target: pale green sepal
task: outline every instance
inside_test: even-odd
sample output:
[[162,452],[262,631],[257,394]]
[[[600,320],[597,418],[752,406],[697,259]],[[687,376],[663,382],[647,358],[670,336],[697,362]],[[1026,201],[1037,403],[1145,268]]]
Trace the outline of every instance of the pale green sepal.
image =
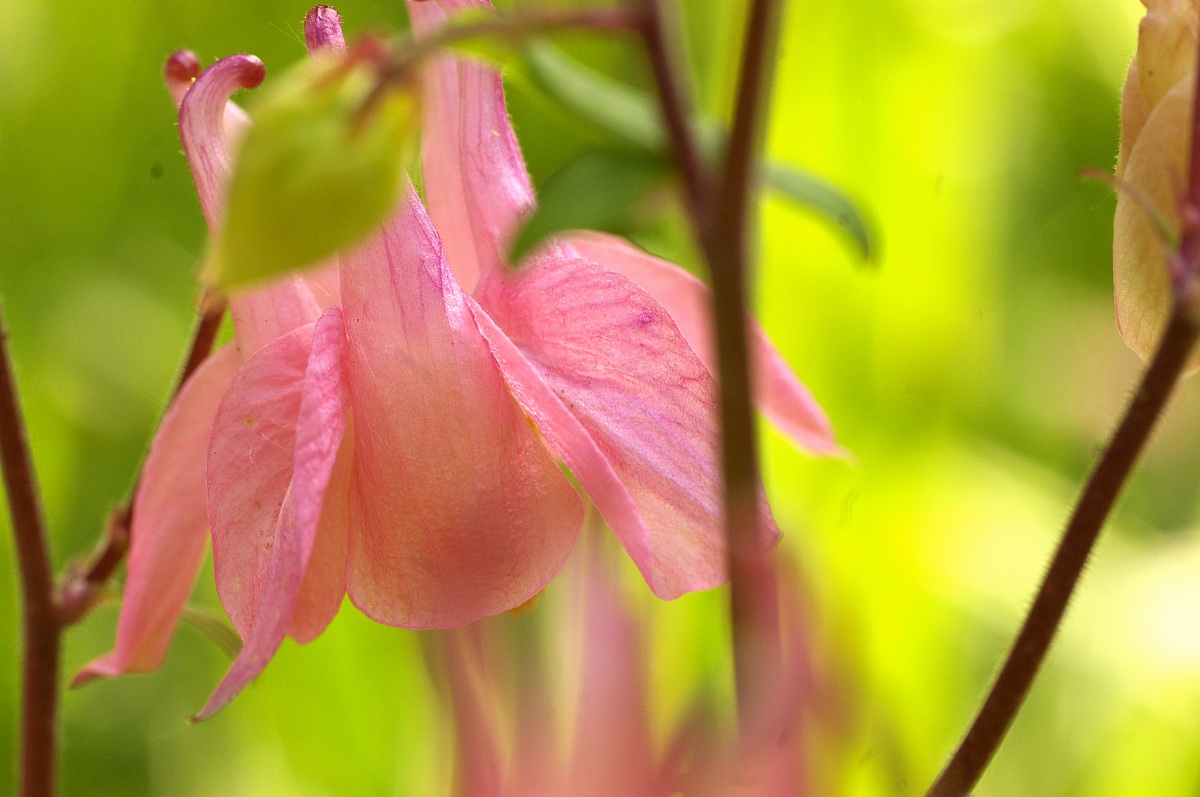
[[348,64],[340,57],[332,56],[294,67],[269,89],[251,113],[253,123],[245,138],[230,181],[227,210],[207,276],[216,287],[227,290],[245,287],[316,263],[353,244],[379,226],[395,203],[403,185],[403,158],[408,140],[416,133],[418,109],[415,90],[408,85],[390,89],[364,112],[362,105],[378,79],[369,66]]

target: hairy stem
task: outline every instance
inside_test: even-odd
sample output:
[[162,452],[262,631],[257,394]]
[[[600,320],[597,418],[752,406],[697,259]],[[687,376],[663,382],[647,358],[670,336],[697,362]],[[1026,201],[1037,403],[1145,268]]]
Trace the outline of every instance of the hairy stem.
[[[984,702],[958,748],[928,792],[926,797],[961,797],[968,794],[983,775],[1020,708],[1062,622],[1071,597],[1109,513],[1185,369],[1200,333],[1200,296],[1196,293],[1200,274],[1200,82],[1194,94],[1188,184],[1179,213],[1185,225],[1178,255],[1179,270],[1174,271],[1172,312],[1150,364],[1122,420],[1084,488],[1019,633]],[[1196,69],[1200,72],[1200,50]]]
[[7,344],[7,333],[0,319],[0,457],[19,567],[23,606],[23,654],[20,786],[21,797],[50,797],[55,791],[61,626],[54,594],[54,582],[46,530],[33,463]]
[[1200,331],[1189,309],[1177,303],[1157,351],[1123,419],[1083,491],[1023,625],[983,705],[953,757],[929,791],[929,797],[959,797],[968,794],[981,777],[1020,708],[1063,619],[1069,601],[1105,521],[1187,363]]

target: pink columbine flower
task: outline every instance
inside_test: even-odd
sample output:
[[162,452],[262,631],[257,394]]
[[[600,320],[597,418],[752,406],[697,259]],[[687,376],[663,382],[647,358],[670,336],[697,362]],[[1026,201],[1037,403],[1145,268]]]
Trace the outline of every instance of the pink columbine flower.
[[[211,526],[218,593],[245,647],[200,716],[212,715],[261,672],[286,635],[304,643],[321,634],[345,596],[379,623],[416,629],[456,627],[519,606],[540,591],[566,561],[583,519],[583,504],[556,463],[565,463],[658,595],[667,599],[725,582],[716,402],[707,287],[681,270],[608,235],[580,234],[551,245],[516,273],[500,266],[506,240],[535,199],[507,116],[500,76],[487,66],[446,56],[429,65],[425,80],[424,181],[430,213],[411,188],[379,235],[339,257],[337,302],[322,311],[313,282],[295,278],[236,301],[239,346],[218,354],[189,382],[154,444],[135,508],[134,538],[116,651],[85,669],[81,679],[158,666],[203,553],[205,515]],[[229,172],[225,145],[240,117],[225,100],[245,79],[247,56],[237,56],[210,66],[183,97],[181,127],[210,225],[220,224],[220,191]],[[781,427],[811,451],[835,450],[827,419],[756,325],[753,338],[759,401]],[[318,6],[305,21],[310,50],[345,47],[334,10]],[[427,33],[468,1],[424,0],[409,5],[418,34]],[[238,309],[251,300],[264,304],[262,327],[252,346],[243,339]],[[778,535],[764,502],[765,535]]]

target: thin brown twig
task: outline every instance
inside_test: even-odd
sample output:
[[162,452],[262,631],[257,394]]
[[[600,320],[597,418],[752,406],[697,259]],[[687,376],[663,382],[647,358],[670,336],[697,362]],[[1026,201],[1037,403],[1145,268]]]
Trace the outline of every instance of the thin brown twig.
[[[139,468],[126,501],[110,513],[103,543],[86,565],[71,569],[62,587],[61,619],[66,626],[78,622],[96,602],[105,584],[122,562],[130,546],[134,502],[141,479],[141,472]],[[186,356],[168,400],[168,408],[173,404],[186,382],[211,352],[227,306],[223,299],[207,297],[202,302]]]
[[21,797],[50,797],[55,792],[61,631],[54,591],[54,581],[45,521],[36,480],[35,471],[7,344],[7,333],[0,319],[0,459],[15,541],[23,600],[23,659],[20,788]]
[[675,17],[667,13],[666,0],[644,0],[644,20],[642,33],[647,49],[660,102],[660,106],[672,153],[683,184],[685,198],[690,216],[697,221],[697,232],[702,230],[709,211],[706,203],[710,200],[715,179],[702,157],[699,143],[696,139],[692,123],[693,113],[691,93],[683,58],[678,46],[679,37],[675,28]]
[[368,118],[390,90],[398,84],[411,83],[421,62],[445,49],[474,40],[488,38],[504,41],[517,41],[536,35],[573,30],[599,32],[637,32],[645,26],[644,15],[639,8],[618,7],[542,8],[529,8],[502,15],[492,15],[476,20],[446,25],[430,35],[406,41],[392,49],[380,66],[378,79],[356,113],[360,120]]
[[1161,343],[1119,427],[1092,474],[1071,517],[1040,588],[1012,648],[983,705],[955,753],[928,793],[929,797],[961,797],[968,794],[981,777],[1020,708],[1063,619],[1069,601],[1110,510],[1145,445],[1187,363],[1199,332],[1192,309],[1177,303]]

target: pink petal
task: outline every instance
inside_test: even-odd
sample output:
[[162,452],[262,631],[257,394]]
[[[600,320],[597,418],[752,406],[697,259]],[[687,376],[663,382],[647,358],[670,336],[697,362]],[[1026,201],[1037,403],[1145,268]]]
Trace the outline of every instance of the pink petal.
[[[433,60],[425,67],[422,148],[425,203],[443,239],[447,259],[465,290],[471,293],[481,274],[500,264],[507,254],[507,244],[521,217],[535,204],[531,182],[507,113],[501,76],[494,68],[466,59],[444,56]],[[425,35],[444,25],[449,14],[468,7],[490,8],[490,3],[467,0],[409,0],[408,6],[417,35]]]
[[[648,254],[620,238],[595,232],[580,232],[569,235],[565,242],[583,257],[618,272],[634,282],[664,307],[711,374],[717,376],[717,359],[712,330],[711,291],[707,285],[678,266]],[[812,453],[835,454],[840,452],[828,419],[814,398],[800,382],[757,321],[750,319],[751,343],[756,360],[755,379],[756,400],[763,412],[801,447]]]
[[283,336],[259,350],[244,363],[220,406],[211,434],[207,468],[210,523],[212,527],[216,584],[221,601],[239,634],[245,639],[253,628],[255,609],[263,592],[266,568],[283,504],[292,479],[296,421],[299,413],[304,377],[312,346],[313,324]]
[[[185,97],[202,71],[200,63],[195,54],[186,50],[179,50],[170,56],[164,68],[164,78],[177,107],[181,106]],[[223,127],[224,145],[230,152],[235,151],[249,125],[249,119],[245,111],[234,102],[226,102],[223,114]]]
[[647,724],[650,715],[647,697],[647,653],[643,629],[621,597],[619,573],[604,543],[612,542],[600,536],[604,523],[588,522],[579,581],[580,599],[579,613],[583,631],[582,670],[580,674],[580,694],[572,756],[571,781],[565,792],[577,797],[610,797],[615,794],[648,797],[666,792],[659,785],[653,753],[654,747]]
[[180,134],[196,185],[204,215],[211,231],[216,229],[223,215],[225,187],[232,167],[224,130],[228,100],[235,90],[259,86],[265,76],[265,67],[258,58],[246,54],[222,58],[200,74],[182,99],[179,118]]
[[[665,599],[718,585],[726,580],[715,383],[662,306],[623,276],[581,259],[539,258],[515,274],[495,270],[484,277],[478,293],[480,305],[511,340],[540,379],[567,406],[615,472],[633,500],[643,523],[628,524],[628,513],[605,517],[655,593]],[[560,409],[540,403],[547,390],[536,390],[524,378],[514,379],[513,390],[534,417],[560,417]],[[615,497],[607,485],[595,486],[593,469],[575,473],[601,510]],[[773,539],[777,532],[764,504],[764,531]],[[555,446],[562,429],[546,429],[548,444]],[[578,450],[559,450],[564,459],[579,457]]]
[[571,549],[581,521],[581,504],[508,390],[442,255],[437,234],[412,191],[381,236],[343,257],[343,296],[350,346],[349,361],[355,440],[348,593],[357,606],[379,622],[410,628],[453,627],[516,607],[535,595],[560,568]]
[[[341,309],[332,307],[312,328],[304,327],[262,349],[242,368],[220,409],[214,429],[210,464],[210,513],[213,519],[214,555],[226,585],[232,576],[242,583],[234,590],[245,647],[199,716],[199,720],[215,714],[263,670],[288,632],[303,584],[311,588],[318,618],[333,619],[319,604],[340,601],[344,583],[336,577],[345,559],[335,559],[328,578],[305,579],[323,521],[332,537],[340,529],[344,538],[345,496],[333,496],[333,512],[325,501],[346,426],[349,399],[343,369],[345,341]],[[231,479],[240,479],[243,491],[230,490]],[[266,519],[255,512],[265,506],[274,510]],[[254,506],[246,508],[247,488],[252,491]],[[269,436],[260,442],[249,429]],[[230,564],[243,564],[243,569],[231,572]],[[287,436],[292,445],[277,449]],[[248,542],[257,543],[256,550],[246,550]],[[268,526],[255,523],[260,520],[275,521]],[[281,473],[287,479],[280,494]],[[245,599],[248,593],[255,599],[247,606]],[[245,562],[253,562],[254,569],[244,569]]]
[[72,683],[77,686],[96,677],[154,670],[160,665],[203,558],[206,538],[204,451],[220,399],[236,373],[238,360],[233,347],[225,347],[206,360],[190,378],[167,413],[152,444],[134,504],[131,547],[115,651],[82,669]]

